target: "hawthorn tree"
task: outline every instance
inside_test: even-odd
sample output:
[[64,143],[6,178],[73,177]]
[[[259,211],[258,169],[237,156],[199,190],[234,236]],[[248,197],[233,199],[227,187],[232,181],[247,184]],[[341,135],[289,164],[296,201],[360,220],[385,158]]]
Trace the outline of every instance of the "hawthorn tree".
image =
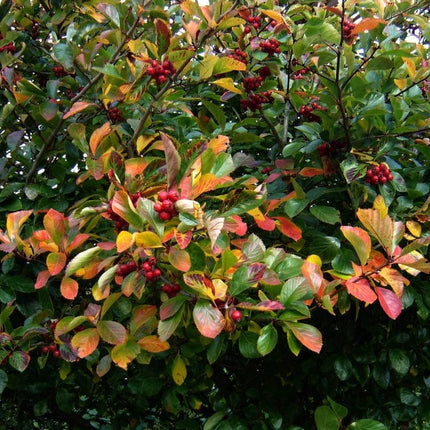
[[35,419],[77,428],[255,428],[382,429],[392,424],[428,425],[428,347],[426,343],[428,311],[429,175],[430,84],[428,3],[424,1],[387,2],[375,0],[338,3],[212,0],[208,6],[192,0],[39,2],[21,0],[0,5],[2,109],[0,196],[2,207],[0,298],[0,392],[10,413],[3,424],[31,428]]

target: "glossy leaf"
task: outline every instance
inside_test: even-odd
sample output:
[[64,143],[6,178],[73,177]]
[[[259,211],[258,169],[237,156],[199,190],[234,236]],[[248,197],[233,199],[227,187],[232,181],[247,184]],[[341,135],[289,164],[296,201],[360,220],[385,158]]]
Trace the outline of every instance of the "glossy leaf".
[[352,245],[359,258],[361,265],[364,266],[369,258],[371,249],[371,240],[367,232],[359,227],[346,226],[342,226],[341,229],[342,232],[345,237]]
[[161,240],[158,235],[151,231],[145,231],[143,232],[135,233],[134,236],[136,244],[138,247],[147,248],[157,248],[162,246],[162,244]]
[[402,308],[402,301],[397,297],[395,293],[388,289],[379,287],[375,287],[375,290],[378,297],[379,302],[381,306],[384,311],[390,318],[395,319],[400,315]]
[[107,136],[111,131],[110,123],[108,122],[107,122],[93,132],[90,138],[90,142],[89,143],[92,154],[92,155],[96,155],[97,149],[103,138]]
[[346,281],[346,286],[348,293],[361,300],[367,303],[373,303],[377,298],[376,294],[370,286],[369,281],[365,278],[361,278],[353,277]]
[[193,316],[194,322],[197,328],[202,335],[213,339],[222,331],[225,325],[225,321],[224,317],[220,311],[209,302],[205,300],[198,300],[193,310]]
[[133,226],[138,229],[142,229],[143,225],[143,220],[137,212],[132,203],[128,194],[124,191],[117,191],[112,200],[112,210],[119,216]]
[[38,273],[37,278],[35,284],[35,288],[36,290],[44,287],[48,281],[51,275],[49,271],[47,270],[43,270]]
[[166,158],[167,178],[167,186],[170,190],[176,183],[176,178],[180,168],[181,164],[181,160],[176,148],[172,140],[164,133],[160,133],[160,134],[164,148]]
[[157,330],[160,340],[167,341],[173,334],[181,321],[184,308],[185,307],[181,307],[179,311],[175,313],[172,317],[162,320],[160,320],[158,326]]
[[89,355],[94,352],[98,345],[100,338],[97,328],[88,328],[77,333],[72,337],[71,342],[72,347],[77,350],[78,357],[83,358]]
[[257,349],[259,353],[263,356],[268,354],[273,351],[277,343],[278,337],[278,333],[276,329],[271,323],[263,327],[258,338],[257,343]]
[[301,323],[287,322],[286,325],[292,332],[297,339],[307,348],[314,352],[319,353],[322,347],[322,336],[318,329],[308,324]]
[[28,366],[30,362],[30,356],[27,352],[23,351],[13,351],[9,358],[8,362],[12,367],[20,372],[24,372],[25,370]]
[[161,341],[159,337],[155,335],[150,335],[142,338],[137,341],[138,345],[146,351],[150,352],[151,353],[159,353],[168,350],[170,347],[169,343],[165,341]]
[[50,209],[43,219],[43,223],[45,228],[56,245],[60,246],[63,236],[65,232],[65,219],[64,215],[57,211]]

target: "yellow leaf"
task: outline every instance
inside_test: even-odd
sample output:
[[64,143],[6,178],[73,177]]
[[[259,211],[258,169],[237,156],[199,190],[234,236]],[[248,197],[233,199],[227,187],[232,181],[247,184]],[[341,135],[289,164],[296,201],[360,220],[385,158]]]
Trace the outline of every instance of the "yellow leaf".
[[384,218],[388,213],[388,209],[382,196],[383,195],[378,195],[375,199],[373,204],[373,208],[379,211],[381,218]]
[[394,79],[394,82],[397,87],[401,90],[405,89],[407,84],[407,79]]
[[134,239],[133,234],[127,231],[121,231],[118,235],[116,240],[116,244],[117,250],[120,253],[125,251],[130,248],[133,244],[134,243]]
[[173,363],[172,368],[172,377],[175,383],[179,386],[183,384],[185,380],[187,375],[187,371],[185,363],[181,357],[180,355],[177,355]]
[[140,339],[137,343],[145,350],[152,353],[157,353],[165,351],[169,349],[170,347],[169,343],[166,341],[162,341],[158,336],[154,335],[149,335],[151,336],[146,336]]
[[220,279],[214,279],[212,282],[215,290],[215,294],[214,295],[215,299],[219,299],[224,300],[229,286]]
[[222,78],[212,82],[212,84],[214,84],[228,90],[237,94],[242,94],[242,91],[239,89],[235,87],[234,82],[232,78]]
[[155,136],[153,135],[148,135],[144,136],[142,135],[140,136],[139,136],[136,143],[136,148],[139,155],[152,141],[153,141]]
[[134,236],[136,244],[138,247],[149,248],[155,248],[162,247],[161,239],[154,233],[150,231],[144,231],[146,232],[135,233]]
[[30,96],[20,93],[13,91],[13,93],[15,97],[17,103],[19,104],[23,103],[29,99],[30,97]]
[[322,265],[322,261],[320,257],[318,255],[312,254],[307,257],[306,260],[307,261],[316,265],[319,267],[323,266]]
[[414,78],[416,74],[416,67],[414,62],[411,58],[403,57],[402,58],[402,59],[406,67],[411,78],[414,79]]
[[406,226],[410,233],[417,238],[418,238],[421,236],[422,230],[421,224],[418,223],[418,222],[411,220],[410,220],[406,222]]

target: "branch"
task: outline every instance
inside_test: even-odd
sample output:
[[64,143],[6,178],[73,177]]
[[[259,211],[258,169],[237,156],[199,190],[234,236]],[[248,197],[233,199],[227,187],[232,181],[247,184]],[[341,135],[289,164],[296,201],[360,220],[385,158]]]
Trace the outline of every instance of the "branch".
[[281,137],[273,124],[270,120],[265,114],[263,109],[261,107],[259,111],[261,115],[263,120],[264,120],[271,130],[278,143],[281,144],[282,142],[282,141]]

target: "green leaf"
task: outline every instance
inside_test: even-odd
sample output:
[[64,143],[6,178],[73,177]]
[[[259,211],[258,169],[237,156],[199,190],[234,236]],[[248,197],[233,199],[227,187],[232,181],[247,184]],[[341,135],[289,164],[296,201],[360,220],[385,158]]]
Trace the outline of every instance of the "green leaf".
[[224,130],[226,123],[226,118],[222,109],[213,103],[206,100],[202,100],[203,105],[205,106],[208,111],[212,114],[216,122],[221,129],[222,130]]
[[280,300],[283,306],[287,308],[290,304],[303,298],[308,293],[310,289],[305,278],[303,277],[295,277],[286,281],[283,286],[281,292],[280,296]]
[[352,375],[353,367],[351,362],[348,358],[344,356],[341,356],[336,358],[333,364],[334,369],[335,373],[337,376],[341,381],[345,381],[349,379]]
[[23,351],[14,351],[9,357],[9,363],[12,367],[20,372],[23,372],[27,367],[30,361],[30,356],[27,352]]
[[316,426],[318,430],[338,430],[340,426],[340,422],[334,411],[330,407],[326,406],[319,406],[315,411],[314,419],[315,419]]
[[207,351],[207,357],[209,364],[212,364],[216,362],[224,348],[226,341],[226,337],[224,333],[220,333],[212,342],[209,346],[208,350]]
[[159,337],[161,341],[167,341],[172,335],[175,331],[179,324],[182,318],[184,307],[181,307],[179,311],[175,315],[170,318],[160,321],[159,321],[157,330]]
[[115,345],[122,344],[126,339],[126,331],[125,327],[121,324],[115,321],[106,321],[102,320],[97,323],[97,329],[101,338],[106,342]]
[[387,427],[383,424],[379,422],[372,419],[362,419],[350,424],[347,428],[347,430],[387,430]]
[[140,198],[138,201],[137,208],[138,213],[145,219],[154,230],[159,237],[163,237],[164,231],[164,223],[160,221],[157,213],[154,209],[154,201],[144,198]]
[[239,338],[239,349],[241,354],[246,358],[257,358],[262,357],[258,351],[257,346],[257,342],[259,337],[255,332],[246,331],[241,334]]
[[321,221],[325,223],[332,224],[341,223],[340,212],[335,208],[327,206],[322,206],[312,205],[310,209],[311,214]]
[[278,337],[278,333],[276,329],[271,323],[263,327],[258,338],[257,343],[257,349],[260,354],[264,356],[270,353],[275,347],[277,343]]
[[373,368],[372,374],[373,378],[378,385],[383,389],[387,389],[390,383],[391,377],[389,370],[385,364],[382,364],[376,363],[374,367]]
[[78,254],[71,260],[67,266],[65,275],[68,277],[72,276],[76,271],[83,267],[93,259],[97,255],[102,252],[102,249],[98,247],[94,247],[86,250]]
[[1,395],[5,389],[7,385],[8,381],[8,377],[7,373],[0,369],[0,397]]
[[336,414],[339,420],[340,420],[344,419],[347,415],[348,413],[348,409],[342,405],[336,402],[328,396],[327,395],[327,399],[332,409]]
[[284,208],[285,212],[288,216],[288,217],[292,218],[299,214],[301,212],[307,207],[309,203],[309,199],[289,199],[285,204]]
[[314,234],[309,245],[309,253],[313,254],[317,254],[324,262],[332,261],[337,255],[339,251],[341,245],[339,239],[335,237],[331,236],[327,236],[320,234]]
[[207,419],[203,427],[203,430],[215,430],[218,428],[218,424],[222,421],[226,413],[222,411],[220,411],[215,413]]
[[408,373],[410,366],[410,362],[409,358],[407,354],[404,350],[396,349],[389,349],[389,363],[391,368],[400,375],[404,376]]
[[65,69],[71,69],[73,66],[73,49],[71,45],[70,44],[62,43],[56,43],[58,44],[54,45],[53,50],[54,56],[59,63],[64,66]]

